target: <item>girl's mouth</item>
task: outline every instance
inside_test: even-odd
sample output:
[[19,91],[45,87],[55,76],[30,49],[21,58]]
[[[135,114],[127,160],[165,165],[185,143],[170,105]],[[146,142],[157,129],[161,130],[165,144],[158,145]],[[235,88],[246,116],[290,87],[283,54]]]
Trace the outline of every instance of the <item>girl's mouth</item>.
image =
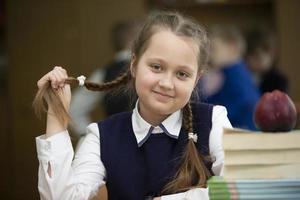
[[160,92],[156,91],[153,90],[154,93],[164,97],[173,98],[174,98],[174,96]]

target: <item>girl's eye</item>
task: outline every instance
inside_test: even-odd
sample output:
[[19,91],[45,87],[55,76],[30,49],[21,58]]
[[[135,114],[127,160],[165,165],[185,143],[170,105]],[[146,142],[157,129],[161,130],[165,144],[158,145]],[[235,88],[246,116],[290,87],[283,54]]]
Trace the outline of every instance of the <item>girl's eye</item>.
[[177,76],[181,79],[185,79],[189,77],[189,74],[185,72],[181,71],[179,71],[178,73],[177,71]]
[[150,67],[156,71],[161,71],[162,69],[161,65],[159,64],[153,64],[149,65],[152,66]]

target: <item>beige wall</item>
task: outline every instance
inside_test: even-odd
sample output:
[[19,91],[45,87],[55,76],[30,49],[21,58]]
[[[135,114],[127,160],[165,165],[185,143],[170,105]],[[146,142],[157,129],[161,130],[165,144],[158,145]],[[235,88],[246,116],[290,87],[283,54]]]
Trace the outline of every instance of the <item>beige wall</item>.
[[[88,75],[92,70],[105,64],[112,58],[113,51],[110,45],[109,30],[116,21],[121,19],[138,17],[143,15],[145,9],[142,1],[138,0],[117,1],[117,0],[86,1],[74,0],[76,1],[62,0],[57,1],[49,0],[44,1],[29,0],[25,1],[7,1],[7,31],[9,62],[9,87],[11,102],[11,117],[7,121],[11,121],[10,133],[7,132],[3,141],[10,141],[9,146],[10,151],[5,154],[9,160],[3,168],[4,170],[2,184],[4,183],[5,190],[0,199],[9,199],[8,194],[13,199],[38,199],[37,192],[37,162],[35,146],[35,137],[43,133],[45,126],[44,120],[38,121],[32,111],[31,105],[36,89],[36,82],[42,75],[48,71],[55,65],[62,65],[68,69],[70,75],[76,76],[80,74],[84,74]],[[1,148],[2,152],[7,150]]]
[[274,24],[274,20],[273,6],[271,2],[266,2],[262,1],[262,3],[245,3],[219,4],[205,5],[193,7],[186,9],[186,12],[191,15],[198,19],[202,23],[207,25],[222,24],[235,25],[244,30],[255,27],[264,25],[273,26]]
[[[109,30],[115,21],[121,19],[142,16],[146,11],[143,1],[137,0],[98,0],[80,1],[58,0],[60,1],[46,0],[42,1],[34,0],[21,1],[7,0],[7,31],[9,71],[9,99],[0,99],[1,138],[0,145],[1,155],[4,155],[4,163],[0,168],[2,180],[0,185],[1,199],[38,199],[37,188],[37,162],[34,138],[42,133],[45,127],[45,122],[37,120],[32,111],[31,105],[36,89],[36,82],[40,76],[48,71],[55,65],[62,65],[66,67],[71,75],[88,74],[97,67],[102,66],[110,60],[113,54],[109,39]],[[236,22],[243,28],[249,25],[274,23],[278,28],[279,32],[281,49],[280,54],[280,68],[289,76],[291,83],[291,97],[300,102],[298,60],[300,49],[298,39],[300,34],[299,17],[300,0],[274,0],[277,5],[273,11],[268,5],[257,6],[253,5],[209,6],[201,8],[181,8],[186,13],[192,15],[207,25],[214,23],[223,22],[227,23]]]
[[276,11],[277,24],[280,42],[280,58],[279,65],[281,69],[285,72],[288,77],[290,81],[290,94],[293,100],[300,103],[300,41],[299,43],[300,36],[300,1],[296,0],[277,0]]

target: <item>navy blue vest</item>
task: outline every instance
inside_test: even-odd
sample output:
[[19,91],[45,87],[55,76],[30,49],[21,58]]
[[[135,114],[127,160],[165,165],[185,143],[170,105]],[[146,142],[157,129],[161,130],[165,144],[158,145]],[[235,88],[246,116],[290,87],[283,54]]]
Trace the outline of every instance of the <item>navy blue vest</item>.
[[[142,146],[138,147],[136,139],[133,132],[131,119],[132,111],[118,114],[98,123],[100,135],[101,159],[106,169],[106,184],[109,200],[143,200],[147,196],[156,196],[160,194],[163,188],[172,178],[178,169],[180,158],[188,140],[188,135],[184,128],[181,129],[178,139],[171,138],[165,134],[152,134]],[[194,132],[198,134],[198,141],[196,144],[199,151],[204,155],[209,155],[209,136],[212,124],[211,122],[213,105],[208,104],[199,104],[193,106],[194,124]],[[212,163],[207,163],[207,168],[211,171]]]

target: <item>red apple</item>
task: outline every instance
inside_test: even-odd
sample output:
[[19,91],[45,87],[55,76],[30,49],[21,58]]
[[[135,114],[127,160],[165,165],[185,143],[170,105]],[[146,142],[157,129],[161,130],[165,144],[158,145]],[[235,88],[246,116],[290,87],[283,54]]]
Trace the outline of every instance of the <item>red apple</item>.
[[261,131],[270,132],[290,131],[295,127],[297,119],[297,114],[295,105],[287,94],[278,90],[274,90],[273,92],[268,92],[263,95],[258,102],[256,106],[254,120],[257,128],[261,130]]

